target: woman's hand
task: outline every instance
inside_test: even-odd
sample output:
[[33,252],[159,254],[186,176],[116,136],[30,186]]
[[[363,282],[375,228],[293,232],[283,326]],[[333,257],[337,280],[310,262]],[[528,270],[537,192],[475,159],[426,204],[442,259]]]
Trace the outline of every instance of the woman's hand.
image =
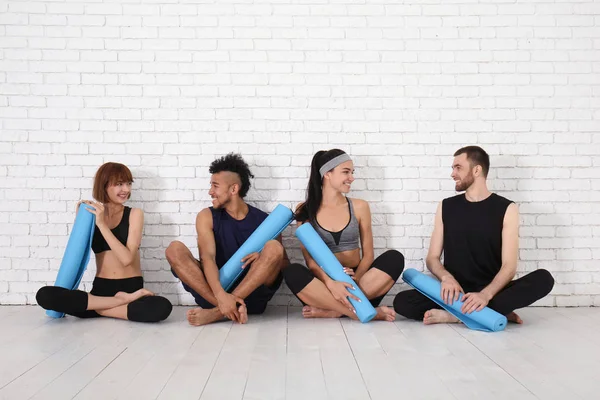
[[107,226],[106,220],[105,209],[103,204],[98,202],[93,202],[83,201],[91,207],[85,209],[96,216],[96,224],[99,229],[104,228]]
[[332,294],[335,299],[346,306],[350,310],[355,313],[356,312],[354,308],[350,302],[349,303],[348,297],[352,298],[359,302],[361,301],[360,299],[348,291],[348,289],[355,289],[351,284],[343,282],[331,280],[331,281],[327,283],[327,287]]

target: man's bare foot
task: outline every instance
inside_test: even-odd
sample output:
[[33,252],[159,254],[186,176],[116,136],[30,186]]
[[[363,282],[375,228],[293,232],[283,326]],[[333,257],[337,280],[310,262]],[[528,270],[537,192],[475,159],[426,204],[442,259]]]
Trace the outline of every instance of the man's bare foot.
[[322,309],[316,307],[310,306],[303,306],[302,313],[304,318],[339,318],[343,315],[341,313],[334,311]]
[[238,308],[238,311],[240,315],[240,319],[238,323],[243,324],[247,323],[248,319],[247,308],[246,306],[241,304]]
[[187,318],[190,325],[195,326],[200,326],[215,322],[223,318],[222,315],[217,307],[211,309],[195,308],[187,311]]
[[519,324],[523,324],[523,320],[514,312],[512,312],[505,316],[509,322],[513,322]]
[[386,321],[391,322],[395,321],[396,315],[396,314],[394,310],[388,307],[384,306],[381,306],[376,308],[377,313],[375,317],[374,316],[374,320],[382,320]]
[[155,294],[154,293],[144,288],[142,288],[132,293],[122,292],[117,292],[114,297],[117,298],[121,299],[126,303],[124,304],[128,304],[142,297],[148,296],[152,296]]
[[442,323],[457,323],[460,321],[455,317],[451,314],[444,310],[433,309],[426,312],[423,319],[424,324],[426,325]]
[[[217,307],[210,309],[195,308],[187,311],[187,317],[189,324],[195,326],[200,326],[216,322],[223,319],[223,316]],[[243,324],[247,323],[248,319],[247,309],[245,305],[241,305],[237,308],[240,314],[240,318],[239,323]]]

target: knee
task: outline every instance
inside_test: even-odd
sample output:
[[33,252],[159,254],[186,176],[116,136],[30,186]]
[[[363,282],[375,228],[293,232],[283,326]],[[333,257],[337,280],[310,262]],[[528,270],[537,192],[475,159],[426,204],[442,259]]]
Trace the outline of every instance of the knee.
[[410,319],[418,320],[422,319],[422,315],[419,315],[417,311],[412,307],[410,306],[409,295],[409,291],[398,292],[393,301],[393,307],[396,313]]
[[269,264],[273,264],[278,263],[283,259],[284,250],[282,245],[279,241],[275,240],[269,240],[265,245],[261,253],[261,257],[265,257]]
[[550,293],[553,288],[555,282],[550,272],[544,269],[539,269],[531,273],[535,274],[540,290],[540,295],[543,297]]
[[388,250],[382,255],[384,256],[392,262],[393,264],[401,266],[403,268],[405,263],[405,259],[403,254],[400,251],[393,249],[389,250]]
[[170,314],[172,310],[172,304],[167,298],[160,296],[148,296],[128,304],[127,309],[127,316],[128,320],[139,322],[159,322],[165,320]]
[[381,255],[383,259],[379,268],[388,274],[393,280],[395,282],[398,280],[404,269],[405,264],[405,260],[403,254],[396,250],[389,250]]
[[294,263],[286,267],[283,271],[283,276],[287,286],[293,294],[296,294],[303,290],[312,280],[314,277],[309,269],[298,263]]
[[165,255],[167,259],[167,260],[171,265],[172,266],[178,263],[178,261],[182,252],[182,250],[186,248],[184,244],[182,242],[178,241],[174,241],[169,244],[169,245],[165,251]]
[[162,321],[166,319],[170,316],[173,307],[171,302],[167,298],[160,296],[158,296],[154,306],[154,310],[155,314],[156,322]]
[[52,301],[54,297],[53,295],[53,291],[51,286],[44,286],[37,291],[36,296],[36,301],[39,306],[45,309],[52,309]]

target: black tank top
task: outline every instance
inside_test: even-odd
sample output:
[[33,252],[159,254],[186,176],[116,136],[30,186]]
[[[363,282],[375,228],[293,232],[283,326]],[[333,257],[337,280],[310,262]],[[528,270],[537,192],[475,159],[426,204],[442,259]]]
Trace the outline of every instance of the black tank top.
[[461,285],[465,291],[480,291],[492,281],[500,269],[502,262],[502,234],[504,215],[512,201],[493,193],[487,198],[479,202],[469,202],[463,194],[444,199],[442,203],[442,211],[444,242],[444,266],[455,278]]
[[[111,230],[115,237],[126,247],[128,237],[129,225],[129,219],[131,208],[127,206],[125,206],[123,211],[123,215],[121,220],[117,226]],[[92,249],[96,255],[97,254],[106,251],[111,250],[110,247],[101,233],[96,225],[92,241]]]

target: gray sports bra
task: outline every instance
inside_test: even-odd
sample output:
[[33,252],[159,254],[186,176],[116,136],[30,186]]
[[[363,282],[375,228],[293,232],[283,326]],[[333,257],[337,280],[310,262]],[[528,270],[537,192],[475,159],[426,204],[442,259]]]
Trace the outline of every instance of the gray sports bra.
[[319,235],[324,241],[330,250],[334,253],[351,250],[359,248],[359,225],[354,213],[352,202],[347,198],[346,198],[349,207],[350,219],[347,225],[340,231],[336,232],[332,232],[321,227],[317,220],[311,221],[311,224],[315,229]]

